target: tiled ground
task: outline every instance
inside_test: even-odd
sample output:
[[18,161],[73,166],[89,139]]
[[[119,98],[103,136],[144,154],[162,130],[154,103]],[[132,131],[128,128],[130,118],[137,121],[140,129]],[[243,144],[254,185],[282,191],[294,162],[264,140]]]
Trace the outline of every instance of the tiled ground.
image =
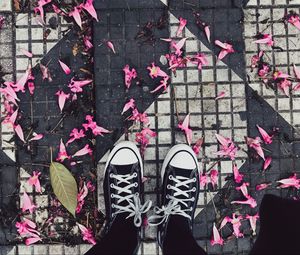
[[[103,1],[96,3],[102,16],[103,23],[98,24],[103,33],[96,33],[96,39],[99,45],[96,49],[104,60],[100,62],[95,61],[96,68],[96,92],[100,98],[99,104],[104,107],[102,112],[96,117],[100,123],[108,123],[107,128],[116,130],[111,136],[98,140],[98,157],[101,158],[98,168],[98,207],[103,210],[102,182],[104,163],[107,155],[102,157],[110,146],[118,139],[124,140],[123,120],[119,114],[126,99],[139,94],[138,104],[141,109],[145,109],[150,117],[151,128],[158,132],[158,137],[153,139],[144,156],[145,174],[148,179],[145,183],[145,199],[151,199],[155,204],[159,199],[160,175],[160,166],[169,148],[174,144],[185,142],[185,137],[177,128],[178,121],[182,121],[187,112],[191,114],[191,124],[194,142],[201,136],[205,136],[205,145],[199,157],[203,172],[217,160],[213,153],[218,149],[214,136],[217,132],[233,139],[243,148],[244,135],[257,136],[255,125],[260,124],[269,130],[276,126],[282,129],[282,137],[276,140],[272,146],[268,147],[273,157],[272,168],[264,176],[256,170],[261,168],[261,163],[249,161],[245,152],[239,151],[237,163],[251,184],[250,189],[251,193],[259,202],[265,192],[254,192],[255,185],[263,182],[276,180],[295,170],[299,172],[299,134],[300,118],[296,116],[300,113],[299,93],[293,93],[289,99],[280,92],[264,88],[249,68],[250,58],[259,48],[252,43],[254,35],[264,30],[274,35],[276,46],[280,46],[284,51],[266,50],[271,63],[290,74],[293,62],[300,67],[299,45],[300,34],[294,27],[288,26],[279,21],[288,10],[296,10],[299,14],[300,0],[249,0],[244,11],[244,19],[237,1],[215,1],[200,4],[202,14],[208,22],[213,22],[212,37],[232,41],[237,48],[238,53],[236,58],[230,58],[225,63],[216,61],[215,48],[211,48],[198,28],[193,25],[193,18],[189,18],[189,24],[183,33],[188,39],[186,45],[186,53],[205,52],[210,64],[200,72],[193,66],[178,71],[176,76],[172,75],[172,83],[169,93],[162,95],[153,103],[154,97],[148,93],[153,84],[146,80],[147,86],[142,86],[124,96],[122,78],[122,73],[117,71],[128,62],[137,66],[141,70],[154,61],[159,64],[159,56],[169,49],[160,42],[157,48],[148,45],[135,48],[133,38],[138,31],[137,23],[140,26],[153,17],[157,19],[166,10],[160,1],[147,1],[147,8],[157,8],[141,16],[138,8],[143,7],[139,1],[134,1],[137,5],[130,9],[122,0],[116,9],[110,0],[110,6],[103,6]],[[224,216],[235,210],[247,211],[241,208],[224,209],[224,202],[230,196],[235,196],[231,181],[226,183],[224,179],[232,170],[231,162],[224,160],[215,165],[220,174],[218,189],[212,193],[207,190],[201,190],[196,216],[194,234],[199,244],[211,254],[247,254],[256,238],[250,235],[248,225],[243,223],[243,227],[246,231],[246,238],[229,240],[223,248],[210,246],[211,227],[216,217],[215,204],[219,213]],[[13,15],[8,12],[4,12],[8,19],[12,18],[16,23],[17,29],[8,28],[0,31],[0,63],[7,68],[7,79],[12,79],[8,75],[21,74],[29,62],[20,53],[21,48],[32,50],[38,58],[32,60],[34,65],[60,38],[60,33],[52,32],[47,41],[41,40],[44,31],[33,23],[34,19],[26,14]],[[73,248],[58,244],[56,245],[38,245],[27,247],[22,245],[14,247],[0,247],[0,254],[26,255],[31,254],[83,254],[89,245],[77,246]],[[198,1],[171,1],[170,7],[167,13],[170,24],[165,30],[155,31],[157,37],[173,37],[177,28],[178,16],[182,14],[192,17],[191,10],[199,5]],[[162,254],[155,241],[156,235],[155,228],[145,228],[140,254]],[[15,158],[13,142],[8,143],[12,134],[2,126],[2,148],[12,161],[11,167]],[[115,44],[117,54],[112,56],[101,43],[104,39],[111,39]],[[273,187],[266,192],[286,196],[292,196]],[[10,6],[4,1],[0,1],[0,11],[10,11]],[[218,101],[213,100],[220,91],[225,91],[225,98]],[[117,90],[108,87],[115,83],[121,83]],[[128,134],[128,140],[134,140],[134,130]],[[120,34],[117,29],[123,29],[122,22],[127,22],[127,26]],[[59,32],[68,25],[59,23]],[[17,45],[11,47],[14,34]],[[140,55],[139,59],[135,59],[137,54],[132,54],[138,50]],[[109,73],[108,80],[105,79],[104,71]],[[245,58],[247,69],[242,63]],[[261,97],[255,97],[255,90]],[[245,40],[241,37],[244,30]],[[150,53],[143,56],[143,51]],[[112,97],[105,101],[105,96]],[[244,77],[249,74],[249,80]],[[240,19],[245,23],[238,23]],[[214,196],[214,205],[211,201]]]

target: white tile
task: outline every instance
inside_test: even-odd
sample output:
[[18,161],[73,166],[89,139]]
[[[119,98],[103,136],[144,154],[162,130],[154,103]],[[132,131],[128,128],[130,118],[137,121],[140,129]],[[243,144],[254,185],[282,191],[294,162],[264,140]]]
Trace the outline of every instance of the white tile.
[[12,4],[11,0],[0,0],[0,11],[12,11]]

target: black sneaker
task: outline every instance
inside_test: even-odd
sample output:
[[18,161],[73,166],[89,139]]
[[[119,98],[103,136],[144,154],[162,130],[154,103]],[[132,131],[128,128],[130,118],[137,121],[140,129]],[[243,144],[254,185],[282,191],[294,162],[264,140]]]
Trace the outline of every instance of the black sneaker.
[[165,238],[167,227],[169,222],[170,216],[181,216],[186,219],[188,226],[192,230],[194,215],[198,199],[200,182],[199,177],[199,168],[196,156],[191,148],[184,144],[179,144],[171,148],[166,157],[163,163],[161,174],[163,183],[162,188],[161,207],[155,207],[154,209],[155,215],[149,216],[149,224],[153,226],[158,225],[158,241],[160,246],[163,247],[163,243]]
[[[114,223],[119,224],[119,222],[125,222],[129,224],[134,224],[137,229],[138,227],[138,234],[136,252],[138,248],[140,240],[140,228],[142,224],[142,215],[150,209],[152,202],[148,200],[143,206],[141,203],[141,194],[143,191],[142,187],[143,169],[141,156],[139,150],[135,144],[126,140],[116,145],[110,153],[105,169],[104,185],[103,183],[107,223],[105,232],[108,233],[114,224]],[[129,218],[132,218],[127,222],[125,220]],[[126,232],[121,234],[126,235]]]

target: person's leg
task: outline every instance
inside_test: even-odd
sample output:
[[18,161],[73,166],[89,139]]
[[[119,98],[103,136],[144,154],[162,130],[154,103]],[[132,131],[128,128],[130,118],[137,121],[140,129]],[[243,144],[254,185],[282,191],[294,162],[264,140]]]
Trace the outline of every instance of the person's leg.
[[260,230],[256,241],[250,253],[251,255],[266,254],[300,254],[300,202],[281,198],[273,195],[265,195],[260,206]]
[[130,142],[122,142],[115,146],[110,154],[105,169],[105,174],[103,186],[104,194],[107,224],[104,238],[85,254],[88,255],[93,255],[120,254],[131,255],[138,251],[140,229],[142,222],[142,214],[147,212],[151,206],[151,202],[147,201],[142,207],[140,197],[142,190],[143,166],[139,151],[135,144]]
[[154,210],[156,215],[149,217],[149,225],[158,225],[158,241],[163,251],[164,255],[169,254],[201,255],[205,253],[197,244],[192,234],[193,219],[198,200],[199,190],[199,168],[196,156],[193,151],[189,146],[182,144],[173,147],[168,153],[164,161],[161,172],[163,184],[162,185],[162,196],[161,207],[156,207]]

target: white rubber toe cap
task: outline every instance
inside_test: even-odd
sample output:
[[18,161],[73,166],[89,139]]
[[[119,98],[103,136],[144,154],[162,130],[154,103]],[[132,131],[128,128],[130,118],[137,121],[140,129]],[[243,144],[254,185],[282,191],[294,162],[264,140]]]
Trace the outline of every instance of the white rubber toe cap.
[[138,158],[136,154],[130,149],[126,148],[122,148],[116,152],[111,161],[111,164],[116,165],[125,165],[134,164],[138,162]]
[[192,170],[196,168],[197,168],[197,166],[195,162],[194,158],[189,152],[185,151],[181,151],[176,153],[170,162],[170,165],[177,168],[187,169]]

